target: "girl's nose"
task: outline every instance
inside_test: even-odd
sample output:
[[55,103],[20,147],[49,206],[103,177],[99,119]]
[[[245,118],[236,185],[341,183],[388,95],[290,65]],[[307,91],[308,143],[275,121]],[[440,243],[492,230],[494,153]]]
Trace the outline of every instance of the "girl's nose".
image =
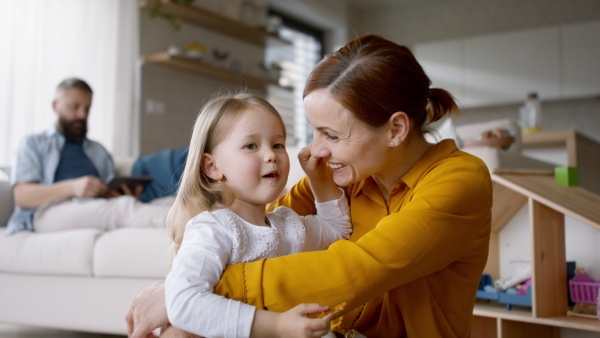
[[272,148],[268,148],[265,152],[264,157],[264,161],[267,162],[275,162],[276,160],[276,156],[274,151]]

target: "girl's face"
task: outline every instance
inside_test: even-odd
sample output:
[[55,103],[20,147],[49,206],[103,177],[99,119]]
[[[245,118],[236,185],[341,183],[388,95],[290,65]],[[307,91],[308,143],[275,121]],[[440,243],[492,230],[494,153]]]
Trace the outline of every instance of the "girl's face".
[[318,158],[323,158],[333,170],[333,179],[338,186],[347,186],[360,181],[372,175],[376,175],[385,169],[389,138],[384,128],[376,129],[357,119],[352,113],[331,97],[326,89],[320,89],[310,93],[304,99],[308,120],[314,130],[314,138],[311,149],[311,155]]
[[219,171],[223,176],[221,182],[233,191],[237,200],[245,203],[262,205],[274,201],[285,187],[290,169],[289,159],[285,146],[284,130],[279,119],[270,112],[261,108],[249,108],[241,113],[230,127],[222,141],[215,147],[212,153]]

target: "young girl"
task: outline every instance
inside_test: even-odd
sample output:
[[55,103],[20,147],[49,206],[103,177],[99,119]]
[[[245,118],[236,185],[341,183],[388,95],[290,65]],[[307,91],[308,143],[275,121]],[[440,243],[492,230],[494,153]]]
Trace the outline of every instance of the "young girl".
[[351,231],[348,203],[342,190],[337,187],[330,176],[325,164],[310,156],[310,149],[303,150],[299,157],[315,196],[318,215],[299,216],[289,208],[283,207],[266,214],[266,204],[275,200],[285,187],[289,171],[289,159],[285,148],[286,134],[284,123],[276,110],[266,101],[250,94],[221,95],[209,101],[200,112],[195,124],[185,168],[176,200],[167,218],[167,224],[177,251],[172,270],[167,277],[165,294],[169,319],[172,325],[190,333],[205,336],[237,337],[296,336],[301,332],[306,336],[319,337],[327,333],[333,314],[313,320],[306,315],[329,309],[317,304],[302,304],[284,313],[268,312],[212,293],[226,265],[307,251],[325,249],[336,240],[349,238]]

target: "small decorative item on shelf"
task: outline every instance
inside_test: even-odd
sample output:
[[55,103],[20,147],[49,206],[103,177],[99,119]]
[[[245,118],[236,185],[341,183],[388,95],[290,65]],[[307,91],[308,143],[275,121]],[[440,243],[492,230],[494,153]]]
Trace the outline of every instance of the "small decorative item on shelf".
[[282,18],[276,15],[272,15],[268,17],[266,27],[267,32],[278,35],[280,29],[282,25]]
[[185,48],[186,52],[186,56],[193,59],[200,60],[203,58],[205,51],[206,53],[206,48],[203,44],[196,42],[192,42],[194,43],[188,43]]
[[276,61],[269,62],[271,63],[265,62],[259,63],[260,70],[261,69],[264,73],[264,77],[272,81],[277,82],[278,82],[281,75],[282,67],[280,63]]
[[167,53],[171,56],[181,56],[182,53],[179,47],[175,45],[170,45],[167,50]]
[[600,281],[597,281],[590,277],[583,268],[576,269],[576,276],[569,281],[569,288],[572,301],[576,303],[572,311],[568,311],[566,315],[573,316],[579,316],[593,318],[597,318],[598,316],[597,306],[598,302],[598,297],[600,285]]
[[537,92],[530,92],[524,105],[520,107],[519,112],[521,122],[522,132],[525,134],[540,132],[541,128],[541,104],[539,100]]
[[213,49],[212,52],[214,59],[214,64],[219,67],[225,67],[225,61],[228,57],[229,56],[229,52],[225,50]]
[[241,71],[241,65],[240,61],[236,60],[232,60],[231,63],[231,70],[236,73],[240,73]]
[[[162,0],[148,0],[148,3],[151,7],[150,14],[150,18],[161,17],[167,20],[173,29],[173,30],[178,31],[181,29],[181,24],[180,20],[175,18],[170,15],[161,12]],[[191,4],[195,0],[175,0],[176,4],[187,5]]]
[[555,167],[555,178],[556,182],[566,186],[578,186],[578,167]]

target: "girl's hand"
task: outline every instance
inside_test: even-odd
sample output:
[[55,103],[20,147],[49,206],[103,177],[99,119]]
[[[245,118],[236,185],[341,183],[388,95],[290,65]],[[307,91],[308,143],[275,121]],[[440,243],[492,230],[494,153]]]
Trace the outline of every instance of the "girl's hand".
[[303,170],[310,180],[314,180],[315,182],[318,180],[331,180],[331,176],[327,163],[322,159],[311,156],[311,143],[302,149],[301,149],[298,155],[298,159]]
[[329,310],[329,307],[314,303],[309,304],[301,304],[285,312],[278,315],[276,323],[276,330],[279,337],[321,337],[327,334],[330,329],[330,322],[333,318],[334,314],[329,314],[321,318],[309,318],[307,315]]

